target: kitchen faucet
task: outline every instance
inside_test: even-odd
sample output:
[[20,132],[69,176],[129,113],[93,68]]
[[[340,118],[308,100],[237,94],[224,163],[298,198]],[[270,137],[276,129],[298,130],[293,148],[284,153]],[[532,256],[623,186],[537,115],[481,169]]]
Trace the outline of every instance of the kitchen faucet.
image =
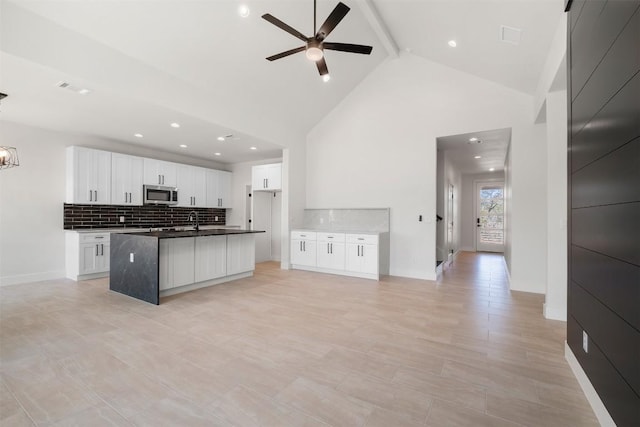
[[190,213],[189,211],[188,221],[192,222],[193,224],[194,220],[194,216],[195,218],[195,224],[194,229],[195,231],[199,231],[199,222],[198,213],[195,211],[191,211]]

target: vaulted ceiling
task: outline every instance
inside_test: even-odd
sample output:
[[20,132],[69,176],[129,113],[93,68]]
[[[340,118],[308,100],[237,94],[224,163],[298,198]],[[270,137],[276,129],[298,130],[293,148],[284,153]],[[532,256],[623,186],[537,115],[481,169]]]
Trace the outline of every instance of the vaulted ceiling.
[[[69,1],[52,0],[0,1],[0,91],[9,94],[0,107],[0,119],[69,132],[87,134],[228,163],[278,156],[280,147],[303,141],[308,131],[332,109],[377,66],[396,57],[393,44],[402,55],[408,52],[456,68],[532,95],[557,23],[562,17],[562,0],[451,0],[447,1],[387,0],[344,0],[352,10],[330,35],[328,41],[373,45],[373,52],[369,56],[330,51],[325,54],[332,79],[327,84],[321,80],[315,65],[301,53],[270,63],[264,57],[302,45],[299,40],[261,19],[261,14],[270,13],[308,36],[313,32],[313,2],[309,0],[247,0],[251,13],[246,19],[238,15],[240,0],[164,1],[127,0]],[[519,46],[499,40],[500,24],[522,29]],[[318,0],[318,25],[327,17],[338,1]],[[83,96],[56,85],[62,81],[91,91]],[[457,40],[457,48],[448,47],[448,40]],[[181,123],[179,130],[168,126],[173,122]],[[222,143],[216,137],[234,135]]]

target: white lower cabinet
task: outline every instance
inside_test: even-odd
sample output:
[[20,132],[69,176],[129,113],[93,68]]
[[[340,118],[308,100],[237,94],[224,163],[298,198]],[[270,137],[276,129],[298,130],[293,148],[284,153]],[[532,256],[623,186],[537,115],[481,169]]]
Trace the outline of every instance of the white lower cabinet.
[[291,262],[292,268],[360,277],[378,280],[380,275],[388,274],[388,268],[389,246],[388,233],[337,233],[301,230],[293,230],[291,236]]
[[159,243],[159,285],[160,291],[194,283],[195,276],[194,272],[195,258],[195,237],[188,237],[184,238],[161,239]]
[[317,232],[317,267],[338,270],[345,270],[345,234],[341,233],[323,233]]
[[238,234],[234,235],[227,235],[227,262],[226,260],[227,275],[237,274],[252,271],[255,269],[255,238],[254,234]]
[[195,243],[195,281],[198,282],[215,279],[226,275],[226,252],[227,254],[226,236],[206,236],[202,237],[197,237]]
[[349,271],[370,274],[378,274],[378,260],[379,256],[378,247],[378,235],[366,235],[348,234],[346,237],[347,245],[346,270]]
[[66,233],[65,240],[65,256],[66,276],[73,280],[81,280],[107,276],[110,268],[110,233],[82,233],[70,231]]
[[316,244],[317,237],[315,232],[297,231],[292,231],[291,248],[291,264],[303,266],[315,266],[317,261],[316,260],[317,253]]

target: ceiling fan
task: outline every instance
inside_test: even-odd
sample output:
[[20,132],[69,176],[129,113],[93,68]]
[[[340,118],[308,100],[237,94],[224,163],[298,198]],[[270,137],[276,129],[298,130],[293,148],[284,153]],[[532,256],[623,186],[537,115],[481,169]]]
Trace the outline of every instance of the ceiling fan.
[[329,81],[329,73],[324,56],[324,49],[362,54],[370,54],[372,50],[372,46],[353,44],[329,42],[324,41],[326,38],[342,20],[351,9],[340,1],[322,25],[318,31],[316,31],[316,11],[317,9],[316,0],[314,0],[314,36],[308,37],[268,13],[263,15],[262,18],[299,39],[305,42],[305,46],[298,47],[266,58],[267,60],[272,61],[300,52],[305,51],[308,59],[316,62],[319,73],[325,81]]

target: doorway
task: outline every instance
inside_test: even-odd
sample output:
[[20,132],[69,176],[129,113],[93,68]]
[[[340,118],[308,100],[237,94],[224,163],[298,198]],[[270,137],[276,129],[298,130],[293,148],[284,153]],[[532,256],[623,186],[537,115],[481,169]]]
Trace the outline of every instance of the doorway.
[[477,181],[475,187],[476,234],[475,235],[476,251],[487,252],[504,252],[504,181]]

